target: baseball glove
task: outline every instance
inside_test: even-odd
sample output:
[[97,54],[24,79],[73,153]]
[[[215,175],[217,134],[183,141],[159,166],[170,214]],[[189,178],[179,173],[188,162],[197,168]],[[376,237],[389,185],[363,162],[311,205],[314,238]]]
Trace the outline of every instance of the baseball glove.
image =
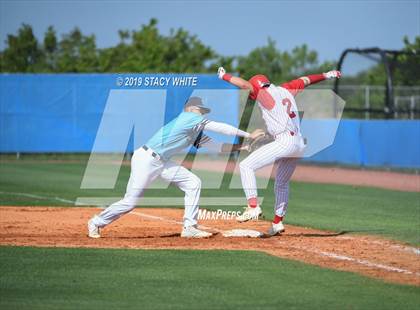
[[258,149],[264,145],[274,141],[274,138],[270,135],[267,133],[265,133],[265,134],[249,142],[249,148],[248,146],[249,152],[253,152]]

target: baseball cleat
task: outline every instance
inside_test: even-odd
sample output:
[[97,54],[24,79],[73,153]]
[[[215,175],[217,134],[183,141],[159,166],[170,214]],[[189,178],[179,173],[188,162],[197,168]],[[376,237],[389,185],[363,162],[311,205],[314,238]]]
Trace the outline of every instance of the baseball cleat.
[[184,227],[181,234],[181,237],[186,238],[207,238],[212,236],[212,233],[211,233],[197,229],[196,226],[187,226],[189,227]]
[[101,236],[100,237],[99,227],[97,226],[93,223],[93,219],[90,219],[88,222],[88,237],[93,238],[100,238]]
[[258,206],[254,208],[247,206],[249,207],[246,207],[244,212],[240,215],[236,217],[236,220],[239,222],[245,222],[251,220],[258,220],[261,215],[262,215],[262,211],[260,207]]
[[283,226],[282,222],[276,223],[278,224],[273,223],[268,232],[268,235],[273,236],[278,235],[284,232],[285,230],[284,226]]

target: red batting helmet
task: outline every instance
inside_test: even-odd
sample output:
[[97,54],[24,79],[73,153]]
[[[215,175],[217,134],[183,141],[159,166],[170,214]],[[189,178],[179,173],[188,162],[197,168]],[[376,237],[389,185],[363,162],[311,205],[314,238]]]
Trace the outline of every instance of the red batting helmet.
[[269,80],[265,75],[259,74],[257,75],[255,75],[249,79],[249,83],[251,84],[253,88],[253,92],[250,95],[251,99],[256,99],[258,94],[259,90],[265,87],[267,87],[271,84]]

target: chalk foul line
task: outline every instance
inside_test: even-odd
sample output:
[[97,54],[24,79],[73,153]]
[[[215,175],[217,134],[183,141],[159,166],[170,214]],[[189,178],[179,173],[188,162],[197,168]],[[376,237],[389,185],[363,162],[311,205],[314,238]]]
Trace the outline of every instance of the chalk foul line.
[[66,203],[73,204],[75,203],[75,201],[62,198],[58,197],[54,197],[38,195],[26,193],[14,192],[8,192],[0,191],[0,194],[9,195],[19,196],[37,199],[44,200],[53,200]]
[[[327,252],[314,249],[310,249],[305,247],[294,246],[286,245],[289,247],[330,258],[343,261],[348,261],[369,267],[388,271],[420,276],[420,273],[400,268],[385,265],[372,262],[367,260],[359,259],[331,252]],[[75,201],[57,197],[44,196],[26,193],[14,192],[8,192],[0,191],[0,194],[5,194],[25,197],[46,200],[55,200],[61,202],[72,204],[76,203]],[[142,217],[165,222],[181,225],[184,223],[182,222],[158,216],[151,215],[137,211],[132,211],[129,213]],[[420,254],[420,249],[416,248],[394,245],[390,245],[396,249],[409,250],[418,255]],[[198,226],[203,229],[213,230],[222,234],[223,231],[216,228],[202,225]],[[382,244],[380,241],[372,241],[367,241],[368,242]],[[355,239],[351,237],[339,237],[342,239]],[[284,245],[285,243],[281,241],[278,242]],[[103,210],[106,207],[102,207]]]
[[368,260],[360,259],[345,255],[338,254],[333,252],[328,252],[315,249],[306,247],[299,246],[295,246],[287,245],[284,241],[280,241],[279,244],[285,245],[291,248],[298,250],[307,252],[313,254],[315,254],[333,259],[343,261],[347,261],[368,267],[373,268],[385,270],[391,272],[395,272],[413,275],[420,276],[420,273],[401,268],[399,268],[369,261]]
[[[395,272],[413,275],[420,276],[420,273],[400,268],[390,266],[382,264],[372,262],[367,260],[359,259],[331,252],[327,252],[314,249],[310,249],[305,247],[293,246],[288,245],[285,241],[280,241],[279,243],[288,247],[293,248],[326,257],[333,259],[344,261],[349,261],[354,263],[372,268],[380,269],[385,270],[389,272]],[[176,224],[183,225],[182,222],[158,216],[149,215],[147,214],[135,211],[129,212],[138,216],[144,217],[155,220],[173,223]],[[200,225],[200,228],[212,230],[222,232],[224,232],[213,227],[204,226]]]

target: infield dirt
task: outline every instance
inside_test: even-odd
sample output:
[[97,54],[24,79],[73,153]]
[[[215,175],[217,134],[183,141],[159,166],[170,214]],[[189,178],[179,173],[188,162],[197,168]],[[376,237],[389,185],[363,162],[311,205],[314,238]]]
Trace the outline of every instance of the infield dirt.
[[183,209],[137,209],[110,225],[102,231],[102,239],[91,239],[87,237],[86,226],[87,220],[101,209],[96,208],[26,207],[0,207],[0,244],[18,246],[110,248],[148,249],[196,249],[249,250],[260,251],[276,256],[296,260],[326,268],[354,272],[391,282],[420,286],[420,250],[397,242],[377,237],[349,234],[342,232],[330,232],[301,227],[286,225],[286,232],[280,236],[268,238],[227,238],[222,236],[221,231],[233,229],[252,229],[265,232],[271,223],[264,221],[253,221],[241,224],[233,220],[205,220],[199,222],[206,230],[216,232],[214,237],[207,239],[182,239],[180,235]]

